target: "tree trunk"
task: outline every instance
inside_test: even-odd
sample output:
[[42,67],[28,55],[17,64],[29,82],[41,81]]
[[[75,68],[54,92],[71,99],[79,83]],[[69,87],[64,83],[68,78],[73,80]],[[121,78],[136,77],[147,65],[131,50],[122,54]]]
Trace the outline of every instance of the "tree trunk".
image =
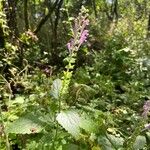
[[5,46],[5,39],[3,29],[1,25],[0,26],[0,49],[4,48]]
[[17,5],[17,0],[8,0],[7,2],[9,3],[5,3],[6,13],[7,18],[8,26],[10,30],[10,38],[11,38],[13,42],[15,42],[17,37],[19,36],[17,25],[17,19],[16,15]]
[[150,12],[149,14],[148,20],[147,33],[147,38],[150,38]]
[[25,25],[25,29],[28,30],[29,29],[29,25],[28,14],[28,0],[24,0],[24,17]]

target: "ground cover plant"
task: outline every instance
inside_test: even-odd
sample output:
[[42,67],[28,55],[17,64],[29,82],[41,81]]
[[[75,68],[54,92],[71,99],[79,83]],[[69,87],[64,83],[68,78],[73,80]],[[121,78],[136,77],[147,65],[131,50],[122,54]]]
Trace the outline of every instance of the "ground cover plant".
[[79,0],[75,1],[63,0],[28,0],[22,1],[0,0],[0,149],[5,150],[73,150],[150,150],[150,62],[150,6],[150,2],[145,0],[126,1],[120,0]]

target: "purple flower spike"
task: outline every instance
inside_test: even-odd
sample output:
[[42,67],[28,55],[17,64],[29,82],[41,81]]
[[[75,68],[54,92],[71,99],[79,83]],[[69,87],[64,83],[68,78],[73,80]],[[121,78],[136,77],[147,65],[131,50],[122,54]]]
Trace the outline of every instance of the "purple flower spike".
[[88,30],[84,30],[81,34],[81,35],[79,42],[81,46],[86,40],[89,34]]
[[88,11],[83,7],[82,6],[81,13],[79,13],[79,15],[74,21],[74,27],[72,29],[72,39],[67,43],[67,47],[69,51],[70,54],[74,53],[72,52],[77,52],[82,44],[85,42],[89,34],[88,30],[86,28],[87,25],[89,25],[89,20],[87,19],[88,15],[86,12]]
[[150,100],[149,100],[146,102],[145,103],[143,107],[143,111],[144,110],[142,114],[143,117],[147,118],[148,114],[150,110]]

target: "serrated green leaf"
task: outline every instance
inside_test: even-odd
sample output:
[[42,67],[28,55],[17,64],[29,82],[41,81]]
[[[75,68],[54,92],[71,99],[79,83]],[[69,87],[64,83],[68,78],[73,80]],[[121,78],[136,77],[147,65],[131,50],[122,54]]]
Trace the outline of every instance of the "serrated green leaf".
[[136,150],[143,149],[146,143],[146,139],[145,136],[138,135],[140,136],[137,136],[135,141],[133,145],[134,149]]
[[102,147],[103,150],[115,150],[117,148],[118,149],[122,147],[124,142],[123,138],[121,137],[116,137],[113,135],[107,134],[107,138],[106,136],[99,136],[98,138],[98,142]]
[[91,133],[96,133],[97,131],[97,127],[96,123],[93,123],[93,120],[86,118],[88,119],[85,119],[83,118],[80,123],[80,125],[79,123],[80,128],[84,129],[86,132]]
[[79,125],[81,121],[81,119],[77,112],[76,112],[72,110],[70,111],[64,111],[58,114],[56,118],[56,119],[61,126],[73,136],[76,138],[79,138],[80,130]]
[[7,129],[7,133],[23,134],[27,134],[38,133],[42,130],[44,126],[43,122],[38,119],[38,116],[36,116],[32,114],[27,114],[23,116],[22,116],[18,119],[12,123],[8,126],[7,125],[6,131]]
[[88,133],[96,133],[98,128],[97,124],[93,122],[94,121],[89,118],[84,116],[84,117],[79,115],[78,113],[72,110],[67,110],[69,111],[64,111],[58,114],[56,118],[56,119],[63,128],[69,133],[76,138],[79,138],[81,130],[79,129],[83,129]]
[[51,88],[51,95],[56,99],[60,98],[59,97],[62,86],[62,81],[59,79],[55,79],[57,80],[54,80],[52,85]]
[[105,136],[99,136],[98,141],[99,144],[102,148],[102,150],[115,150],[113,149],[111,144]]

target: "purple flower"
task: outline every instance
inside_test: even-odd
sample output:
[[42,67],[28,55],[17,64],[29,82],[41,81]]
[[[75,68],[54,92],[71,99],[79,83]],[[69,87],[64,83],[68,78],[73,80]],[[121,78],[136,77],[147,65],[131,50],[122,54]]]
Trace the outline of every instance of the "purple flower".
[[83,23],[85,26],[89,25],[89,21],[90,20],[86,19],[84,21],[83,19]]
[[74,21],[74,26],[72,32],[72,39],[67,43],[67,47],[69,51],[69,53],[73,53],[74,51],[78,51],[80,47],[86,40],[89,34],[89,32],[86,28],[87,25],[89,25],[89,20],[87,18],[87,14],[85,14],[82,12],[83,13],[79,13],[79,15]]
[[74,43],[74,39],[71,39],[70,42],[67,43],[67,47],[70,53],[72,52],[72,48]]
[[150,124],[147,124],[145,127],[145,129],[150,129]]
[[144,110],[142,114],[143,117],[146,118],[147,118],[147,116],[150,110],[150,100],[146,101],[143,107],[143,111]]
[[83,30],[83,32],[81,34],[79,42],[81,46],[84,42],[85,42],[89,34],[88,30]]
[[149,130],[150,128],[150,124],[146,124],[148,125],[145,125],[145,128],[141,131]]

